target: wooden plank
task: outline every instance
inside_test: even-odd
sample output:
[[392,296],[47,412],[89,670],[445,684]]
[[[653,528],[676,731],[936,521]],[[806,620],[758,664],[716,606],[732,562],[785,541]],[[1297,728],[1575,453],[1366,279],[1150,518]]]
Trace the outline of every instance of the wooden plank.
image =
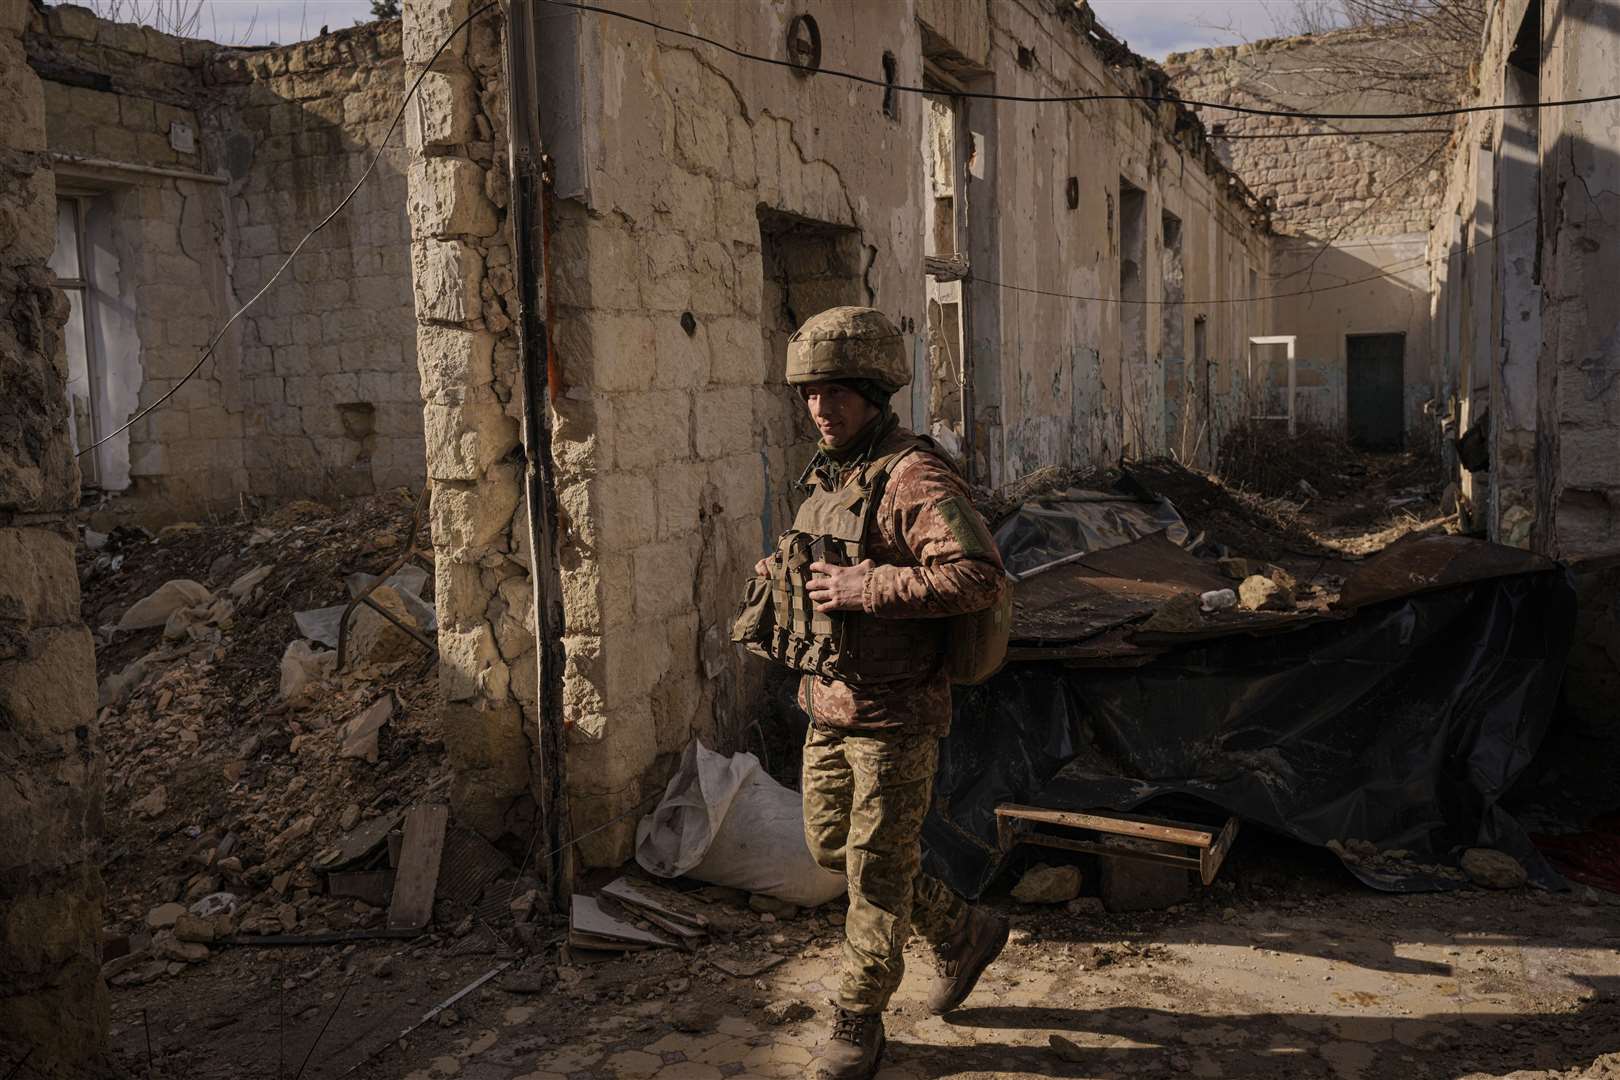
[[998,816],[1085,829],[1201,848],[1210,848],[1214,838],[1211,833],[1161,822],[1074,812],[1058,811],[1010,804],[997,807],[995,812]]
[[431,923],[434,899],[448,823],[448,808],[445,804],[416,805],[406,814],[403,841],[387,923],[391,930],[421,930]]
[[1029,833],[1020,836],[1022,842],[1064,850],[1176,866],[1192,870],[1201,870],[1201,863],[1199,858],[1162,852],[1146,852],[1141,850],[1112,845],[1097,841],[1086,841]]

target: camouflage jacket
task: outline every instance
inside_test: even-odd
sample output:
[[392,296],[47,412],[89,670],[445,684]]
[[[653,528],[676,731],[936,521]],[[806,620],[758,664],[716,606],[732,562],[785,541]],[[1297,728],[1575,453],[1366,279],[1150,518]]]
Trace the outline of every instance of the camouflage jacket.
[[[1000,557],[984,523],[972,505],[966,485],[954,468],[933,454],[917,452],[900,459],[887,479],[866,544],[874,565],[864,583],[863,610],[880,618],[939,618],[981,610],[996,602],[1006,584]],[[822,727],[853,731],[896,731],[943,736],[950,726],[950,686],[940,660],[910,679],[864,688],[809,674],[800,682],[799,705]],[[876,458],[891,452],[908,433],[896,427],[884,436],[870,454]],[[854,479],[857,468],[821,473],[841,485]],[[838,466],[822,458],[812,468],[838,470]]]

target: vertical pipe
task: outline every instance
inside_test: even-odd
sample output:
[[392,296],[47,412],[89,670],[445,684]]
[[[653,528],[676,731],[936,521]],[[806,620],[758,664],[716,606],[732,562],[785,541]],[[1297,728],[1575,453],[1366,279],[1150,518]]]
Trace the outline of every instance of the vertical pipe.
[[523,406],[522,434],[525,459],[525,499],[537,657],[538,766],[537,841],[545,844],[548,865],[543,869],[554,910],[558,910],[571,889],[572,860],[569,856],[563,750],[564,718],[562,714],[561,589],[556,558],[557,507],[549,406],[558,391],[559,370],[549,338],[551,293],[547,249],[546,175],[539,129],[538,70],[535,49],[535,13],[532,0],[511,0],[506,9],[506,62],[508,113],[509,220],[518,293],[518,367]]

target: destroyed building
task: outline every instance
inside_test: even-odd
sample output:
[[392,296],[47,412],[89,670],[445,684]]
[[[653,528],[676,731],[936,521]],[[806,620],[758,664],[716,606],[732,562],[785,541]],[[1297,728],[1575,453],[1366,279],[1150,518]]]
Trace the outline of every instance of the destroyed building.
[[[21,389],[0,404],[0,538],[7,562],[39,568],[12,596],[0,577],[0,714],[21,781],[6,790],[9,848],[2,1027],[51,1028],[53,1060],[89,1051],[105,1023],[95,956],[99,887],[88,844],[99,829],[94,673],[70,558],[80,491],[95,524],[177,521],[300,496],[338,497],[429,484],[442,717],[454,818],[487,837],[573,848],[583,864],[616,864],[629,852],[637,817],[694,737],[728,750],[748,746],[767,691],[728,641],[733,604],[751,564],[789,520],[813,435],[778,377],[787,334],[810,313],[841,302],[877,305],[902,326],[915,366],[900,416],[948,446],[977,486],[994,488],[1044,465],[1089,467],[1166,455],[1209,468],[1235,423],[1314,420],[1373,447],[1440,445],[1477,430],[1489,452],[1454,467],[1465,513],[1494,539],[1586,564],[1572,685],[1595,708],[1613,696],[1614,408],[1612,112],[1535,112],[1528,103],[1609,92],[1615,75],[1592,3],[1510,0],[1492,6],[1472,100],[1528,107],[1477,115],[1445,134],[1361,135],[1349,120],[1298,148],[1268,137],[1324,128],[1289,118],[1221,119],[1168,98],[1331,108],[1306,81],[1318,50],[1382,47],[1363,31],[1142,62],[1077,5],[1040,3],[651,7],[680,30],[793,62],[761,65],[684,36],[587,12],[406,0],[403,17],[280,48],[231,49],[101,20],[75,6],[8,6],[0,17],[0,80],[21,105],[3,140],[1,295],[14,314],[3,361]],[[1132,95],[1149,100],[994,101],[976,94]],[[1337,98],[1347,111],[1412,111],[1409,97]],[[272,284],[281,262],[357,185],[375,157],[375,170]],[[400,133],[384,139],[406,89],[420,76]],[[116,429],[173,389],[175,397],[122,435]]]
[[[1273,209],[1272,275],[1264,285],[1273,306],[1273,333],[1297,336],[1291,404],[1279,394],[1268,412],[1314,423],[1367,447],[1393,449],[1433,443],[1435,427],[1423,408],[1433,397],[1426,253],[1449,134],[1445,121],[1327,120],[1248,114],[1199,109],[1221,158]],[[1434,106],[1429,94],[1447,95],[1445,86],[1413,85],[1410,73],[1419,68],[1425,43],[1399,28],[1347,30],[1169,55],[1165,65],[1179,94],[1188,99],[1308,113],[1407,113]],[[1289,382],[1276,350],[1256,350],[1267,388]],[[1432,133],[1389,133],[1392,128],[1432,127]]]
[[[239,51],[98,18],[86,9],[63,5],[40,11],[24,3],[26,61],[43,86],[47,151],[56,181],[54,270],[71,306],[66,335],[75,448],[103,444],[79,459],[84,490],[108,494],[101,528],[128,519],[156,523],[237,509],[240,499],[353,496],[421,482],[423,450],[410,288],[404,151],[397,136],[354,197],[253,307],[225,330],[206,365],[185,378],[230,315],[263,288],[303,235],[343,200],[380,147],[404,89],[398,23],[374,23],[286,47]],[[118,429],[172,390],[172,400],[122,433]]]

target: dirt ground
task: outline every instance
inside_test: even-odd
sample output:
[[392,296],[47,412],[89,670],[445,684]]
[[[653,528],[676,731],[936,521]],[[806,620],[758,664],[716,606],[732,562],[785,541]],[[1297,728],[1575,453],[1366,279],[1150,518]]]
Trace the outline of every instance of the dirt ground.
[[[1093,898],[1048,907],[1012,903],[1004,881],[988,898],[1014,917],[1013,942],[963,1008],[943,1019],[922,1009],[930,958],[916,945],[889,1021],[884,1077],[1340,1077],[1347,1078],[1620,1077],[1620,897],[1577,885],[1571,893],[1463,891],[1415,896],[1380,895],[1359,884],[1327,853],[1253,831],[1244,832],[1215,885],[1166,912],[1108,915]],[[530,924],[445,916],[423,938],[282,947],[212,943],[201,957],[124,969],[112,983],[113,1072],[156,1079],[372,1077],[511,1079],[804,1077],[836,991],[842,916],[835,906],[774,919],[750,910],[744,897],[709,890],[715,940],[691,953],[668,948],[590,964],[564,950],[565,918],[541,914]],[[151,539],[117,536],[82,565],[87,621],[99,628],[170,577],[192,576],[216,592],[260,564],[274,569],[213,634],[165,642],[159,630],[102,634],[98,643],[104,679],[153,654],[152,668],[102,715],[109,779],[105,852],[109,940],[140,933],[150,908],[220,888],[242,894],[236,922],[299,933],[376,929],[383,909],[321,895],[307,861],[341,832],[340,818],[362,820],[438,794],[448,776],[433,701],[432,661],[418,657],[331,678],[312,702],[296,709],[279,700],[277,660],[296,633],[290,613],[342,599],[345,573],[383,569],[409,526],[410,498],[403,492],[330,510],[307,505],[262,522],[216,523]],[[1354,560],[1409,532],[1452,527],[1410,456],[1366,456],[1336,465],[1354,479],[1310,495],[1168,491],[1194,527],[1279,545],[1267,553],[1301,577],[1332,577]],[[388,690],[399,700],[375,762],[338,756],[341,726]],[[727,975],[728,958],[770,952],[781,964],[750,978]],[[519,892],[513,867],[484,896]],[[222,866],[218,844],[234,833],[237,861]],[[145,801],[157,785],[168,792],[160,811]]]

